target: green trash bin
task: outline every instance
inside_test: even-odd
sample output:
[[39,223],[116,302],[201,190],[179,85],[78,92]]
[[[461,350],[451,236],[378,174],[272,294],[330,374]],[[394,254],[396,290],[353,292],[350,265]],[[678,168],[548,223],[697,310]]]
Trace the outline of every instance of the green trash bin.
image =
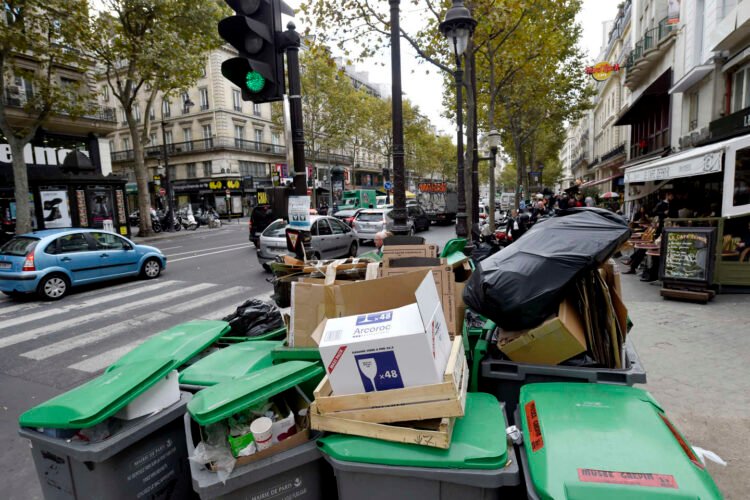
[[[32,455],[44,497],[48,499],[101,498],[123,499],[138,498],[184,498],[191,493],[184,425],[185,410],[191,394],[178,392],[178,399],[155,413],[127,420],[119,419],[117,414],[140,396],[148,398],[155,386],[169,376],[176,382],[176,375],[169,361],[153,359],[134,363],[123,368],[110,371],[72,390],[53,398],[21,415],[19,435],[30,440]],[[110,436],[103,440],[87,442],[76,435],[81,429],[89,429],[97,425],[106,426]]]
[[329,435],[319,439],[318,443],[327,461],[333,466],[338,486],[339,498],[343,500],[456,499],[466,500],[500,498],[503,487],[512,487],[520,483],[520,473],[514,450],[508,446],[505,430],[507,422],[502,405],[492,395],[479,393],[467,393],[465,417],[456,420],[450,448],[446,449],[384,441],[370,438],[337,434]]
[[[323,460],[315,442],[310,440],[286,450],[244,465],[237,465],[224,482],[219,479],[218,474],[201,465],[191,461],[190,465],[194,490],[203,499],[289,498],[326,499],[332,496],[324,494],[327,477],[332,484],[332,474]],[[301,361],[287,361],[205,389],[197,393],[187,407],[193,420],[185,427],[190,454],[195,448],[197,438],[201,435],[198,427],[218,423],[256,404],[290,390],[295,391],[297,386],[315,377],[322,377],[324,370],[320,364]]]
[[107,369],[107,371],[143,360],[158,359],[171,362],[172,368],[177,369],[186,363],[230,330],[229,323],[221,321],[197,320],[181,324],[154,335],[138,346],[120,358]]
[[280,340],[285,340],[287,333],[286,327],[281,327],[269,331],[263,334],[254,337],[238,336],[225,336],[220,339],[221,342],[234,342],[257,341]]
[[219,350],[205,357],[184,369],[180,374],[179,381],[182,389],[192,392],[246,375],[252,372],[271,366],[273,361],[272,353],[274,349],[282,346],[283,341],[255,341],[234,344]]
[[718,499],[722,497],[716,485],[686,440],[676,429],[650,394],[643,390],[626,386],[574,383],[544,383],[524,386],[521,391],[518,411],[524,442],[520,448],[529,499],[590,500],[605,499]]

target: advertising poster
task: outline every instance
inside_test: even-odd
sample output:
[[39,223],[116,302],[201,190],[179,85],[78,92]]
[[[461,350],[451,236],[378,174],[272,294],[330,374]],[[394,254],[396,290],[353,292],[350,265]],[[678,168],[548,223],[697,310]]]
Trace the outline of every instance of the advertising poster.
[[88,227],[88,219],[86,207],[85,192],[82,190],[76,190],[76,202],[79,219],[79,223],[80,227]]
[[288,218],[290,226],[300,227],[304,228],[309,227],[310,223],[309,213],[310,201],[310,196],[290,196],[288,204]]
[[43,213],[43,219],[46,228],[63,228],[72,226],[68,195],[67,191],[63,190],[50,190],[48,191],[40,191],[40,195]]
[[87,198],[90,217],[90,226],[96,228],[102,228],[104,220],[113,220],[114,207],[111,190],[102,188],[103,189],[92,189],[87,191]]

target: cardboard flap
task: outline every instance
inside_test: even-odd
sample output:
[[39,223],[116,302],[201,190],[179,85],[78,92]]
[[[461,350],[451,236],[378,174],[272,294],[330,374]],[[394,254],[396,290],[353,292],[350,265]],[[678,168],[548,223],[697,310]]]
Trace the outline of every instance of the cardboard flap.
[[[442,308],[438,294],[438,292],[431,274],[428,272],[415,292],[414,295],[419,306],[421,319],[423,324],[426,325],[430,324],[432,318],[436,307],[440,307],[442,313]],[[445,324],[444,318],[442,323]]]
[[326,326],[328,320],[324,318],[324,320],[320,322],[311,335],[311,339],[319,346],[322,339],[322,336]]

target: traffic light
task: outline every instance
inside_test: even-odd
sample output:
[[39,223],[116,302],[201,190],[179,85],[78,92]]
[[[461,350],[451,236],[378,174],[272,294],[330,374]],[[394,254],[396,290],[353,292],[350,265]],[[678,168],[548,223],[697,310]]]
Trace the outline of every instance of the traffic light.
[[227,4],[238,14],[219,21],[218,30],[221,37],[239,51],[239,56],[226,60],[222,65],[222,75],[241,89],[243,100],[257,103],[281,101],[285,92],[283,48],[280,44],[278,35],[281,31],[281,13],[293,15],[293,11],[281,0],[226,0]]

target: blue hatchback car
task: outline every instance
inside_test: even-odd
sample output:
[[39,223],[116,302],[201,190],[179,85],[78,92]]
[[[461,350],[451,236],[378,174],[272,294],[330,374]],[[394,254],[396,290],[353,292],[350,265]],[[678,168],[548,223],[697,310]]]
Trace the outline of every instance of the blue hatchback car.
[[88,229],[75,228],[43,230],[16,236],[0,247],[0,291],[10,296],[35,293],[47,300],[58,300],[65,296],[73,286],[129,276],[140,275],[147,279],[157,278],[166,266],[167,258],[161,251],[154,247],[136,244],[125,238],[110,232]]

